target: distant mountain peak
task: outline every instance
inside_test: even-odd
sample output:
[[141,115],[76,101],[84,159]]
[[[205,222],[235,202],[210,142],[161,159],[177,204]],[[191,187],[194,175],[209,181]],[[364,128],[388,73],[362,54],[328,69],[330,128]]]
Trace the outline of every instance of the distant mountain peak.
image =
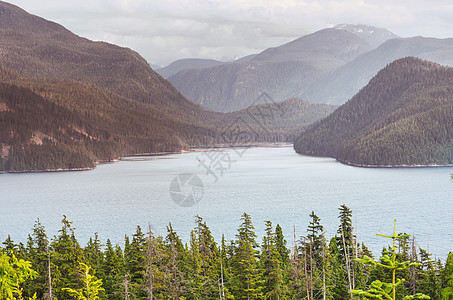
[[386,29],[363,24],[340,24],[333,27],[335,29],[345,30],[354,34],[366,40],[371,46],[376,47],[380,45],[386,41],[390,39],[398,38],[399,37],[390,31]]

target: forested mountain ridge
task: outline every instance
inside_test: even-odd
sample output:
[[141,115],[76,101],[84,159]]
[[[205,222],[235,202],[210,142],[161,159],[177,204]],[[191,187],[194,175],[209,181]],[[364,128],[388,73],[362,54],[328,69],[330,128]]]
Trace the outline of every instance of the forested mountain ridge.
[[[115,160],[127,155],[144,153],[179,152],[190,147],[222,145],[237,143],[244,144],[262,142],[293,142],[296,136],[310,124],[329,115],[336,107],[330,105],[314,104],[298,99],[293,99],[277,104],[271,102],[254,106],[239,112],[228,114],[212,113],[216,118],[200,126],[161,111],[151,104],[139,102],[119,96],[115,93],[100,88],[94,84],[60,79],[32,79],[22,77],[7,68],[0,66],[0,171],[30,171],[92,168],[95,162]],[[235,135],[246,134],[247,140],[237,140]],[[233,131],[240,128],[241,132]]]
[[65,79],[94,83],[101,88],[110,90],[121,96],[145,103],[153,104],[161,111],[165,112],[194,123],[198,123],[202,120],[212,118],[212,114],[198,105],[186,99],[173,85],[151,69],[148,63],[137,53],[129,49],[103,42],[96,42],[80,37],[58,24],[30,14],[18,7],[8,3],[0,1],[0,39],[2,43],[0,47],[0,63],[27,78]]
[[88,83],[57,79],[29,79],[21,77],[5,68],[0,68],[0,109],[0,144],[2,151],[0,170],[15,171],[50,170],[93,167],[96,161],[115,160],[126,154],[165,152],[171,151],[178,152],[193,146],[214,143],[219,134],[217,130],[209,126],[199,126],[172,117],[156,109],[153,105],[128,99]]
[[296,141],[294,147],[297,152],[303,154],[334,157],[341,161],[355,165],[372,166],[435,165],[448,165],[453,163],[453,69],[416,58],[403,58],[392,63],[378,73],[358,94],[328,117],[305,132]]
[[238,120],[243,121],[242,129],[246,132],[252,133],[258,136],[257,141],[262,142],[270,141],[271,142],[294,142],[297,137],[311,125],[325,118],[333,112],[338,107],[334,105],[311,103],[302,99],[296,98],[292,98],[281,102],[274,102],[257,104],[239,111],[225,114],[219,125],[232,124]]

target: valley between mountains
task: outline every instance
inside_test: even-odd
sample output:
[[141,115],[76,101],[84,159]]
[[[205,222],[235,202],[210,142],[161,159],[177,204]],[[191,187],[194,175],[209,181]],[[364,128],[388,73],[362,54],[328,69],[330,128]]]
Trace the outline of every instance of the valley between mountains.
[[201,59],[184,59],[155,70],[137,53],[132,50],[103,42],[94,42],[75,34],[58,24],[30,14],[18,7],[5,2],[0,2],[0,157],[0,172],[91,169],[99,162],[116,160],[128,155],[175,152],[203,146],[290,142],[299,154],[334,157],[341,162],[358,166],[412,166],[451,165],[453,161],[453,68],[453,39],[415,38],[401,38],[387,30],[364,25],[340,25],[307,35],[288,43],[230,62]]

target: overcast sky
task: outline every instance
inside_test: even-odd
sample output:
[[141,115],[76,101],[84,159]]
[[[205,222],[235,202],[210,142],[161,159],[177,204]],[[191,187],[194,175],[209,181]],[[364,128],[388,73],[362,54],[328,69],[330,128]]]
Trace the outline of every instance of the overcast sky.
[[11,0],[10,2],[21,7],[31,13],[59,23],[78,35],[94,40],[100,40],[131,48],[139,53],[152,64],[164,66],[177,59],[194,57],[228,60],[259,52],[266,48],[276,46],[320,29],[343,23],[371,25],[388,29],[398,35],[404,37],[420,35],[440,38],[453,37],[453,1],[449,0],[331,0],[147,0],[80,0],[76,1],[58,0]]

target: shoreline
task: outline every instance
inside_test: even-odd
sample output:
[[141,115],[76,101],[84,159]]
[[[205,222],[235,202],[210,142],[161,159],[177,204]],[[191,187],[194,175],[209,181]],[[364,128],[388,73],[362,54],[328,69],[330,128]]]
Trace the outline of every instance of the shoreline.
[[190,150],[182,150],[178,152],[177,151],[161,152],[144,153],[128,154],[124,156],[117,159],[109,160],[96,161],[94,167],[68,168],[38,170],[7,171],[0,171],[0,174],[5,174],[10,173],[14,174],[27,173],[44,173],[61,172],[84,171],[88,171],[93,170],[98,166],[96,165],[113,163],[121,161],[124,157],[141,157],[162,156],[174,154],[181,154],[193,152],[201,152],[220,151],[220,149],[231,148],[273,148],[290,147],[293,145],[290,143],[256,143],[252,144],[240,144],[234,145],[222,144],[218,144],[210,146],[203,146],[191,147]]
[[25,173],[42,173],[63,172],[82,171],[88,171],[92,170],[96,168],[96,166],[92,167],[88,167],[74,168],[66,168],[52,169],[36,170],[32,170],[12,171],[0,171],[0,174],[5,174],[10,173],[14,174]]
[[406,164],[386,165],[378,165],[360,164],[347,161],[339,160],[341,159],[333,158],[337,161],[345,165],[356,167],[367,168],[380,168],[384,169],[395,168],[408,168],[406,169],[415,168],[434,168],[449,167],[453,167],[453,164],[429,164],[425,165],[419,164]]
[[[162,152],[142,153],[128,154],[115,160],[104,160],[95,162],[95,167],[68,168],[37,170],[7,171],[0,171],[0,174],[4,174],[11,173],[15,174],[24,173],[40,173],[86,171],[94,170],[98,165],[118,162],[127,157],[143,157],[162,156],[174,154],[181,154],[195,152],[203,152],[220,151],[221,149],[234,148],[276,148],[293,147],[293,144],[289,143],[256,143],[252,144],[238,144],[234,145],[222,144],[218,144],[210,146],[200,146],[192,147],[188,150]],[[405,168],[409,169],[414,168],[434,168],[453,167],[453,164],[430,164],[426,165],[414,164],[384,165],[358,164],[333,157],[329,157],[344,165],[349,166],[363,168],[385,169],[398,168]],[[314,157],[327,157],[325,156],[320,156],[298,153],[296,154]]]

